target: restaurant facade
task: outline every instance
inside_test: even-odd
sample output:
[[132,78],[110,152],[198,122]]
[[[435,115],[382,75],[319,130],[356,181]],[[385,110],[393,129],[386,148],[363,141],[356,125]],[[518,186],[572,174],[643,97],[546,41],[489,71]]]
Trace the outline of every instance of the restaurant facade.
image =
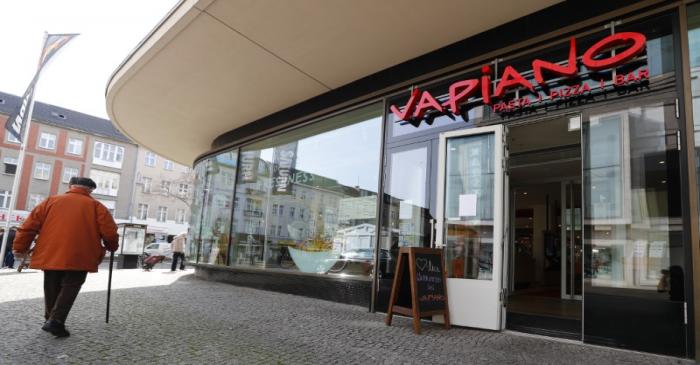
[[[659,1],[613,2],[602,4],[555,3],[426,53],[416,54],[398,63],[299,102],[280,104],[275,110],[217,134],[192,162],[196,177],[187,255],[199,277],[365,306],[370,311],[385,312],[400,247],[431,247],[444,249],[451,324],[494,331],[512,330],[609,346],[691,358],[697,357],[696,311],[700,268],[698,189],[700,130],[700,3]],[[130,81],[119,80],[119,71],[132,67],[127,59],[108,84],[107,97],[111,118],[132,138],[168,157],[167,147],[152,146],[130,121],[136,116],[119,113],[117,105]],[[403,29],[406,43],[422,31],[419,23]],[[131,57],[145,57],[139,53],[158,32],[150,35]],[[215,95],[222,108],[228,103],[226,95]],[[178,143],[186,146],[189,137],[183,135]],[[157,72],[142,65],[139,72]],[[178,7],[162,23],[170,22]]]

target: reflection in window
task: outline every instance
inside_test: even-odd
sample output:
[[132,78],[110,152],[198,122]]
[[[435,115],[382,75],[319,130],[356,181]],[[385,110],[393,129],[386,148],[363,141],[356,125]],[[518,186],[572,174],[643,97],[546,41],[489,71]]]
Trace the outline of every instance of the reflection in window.
[[391,168],[388,193],[391,200],[390,204],[385,207],[389,217],[388,222],[392,236],[391,241],[396,243],[396,247],[421,247],[428,238],[427,230],[429,217],[428,208],[428,200],[426,194],[426,180],[428,172],[428,148],[425,144],[420,147],[391,153]]
[[337,273],[367,276],[371,271],[374,258],[374,245],[376,204],[381,135],[381,106],[372,105],[241,148],[236,197],[242,203],[235,206],[232,228],[231,265],[286,269],[314,273]]
[[[227,174],[235,174],[237,166],[237,157],[235,152],[228,151],[203,161],[206,180],[204,194],[204,202],[200,230],[201,234],[198,263],[225,265],[228,259],[229,227],[231,223],[231,214],[233,199],[233,187],[226,179]],[[199,201],[197,196],[194,201]]]
[[[684,256],[683,251],[680,199],[679,156],[676,136],[677,128],[673,105],[664,105],[659,103],[598,115],[593,115],[584,124],[584,163],[585,233],[587,258],[585,272],[586,280],[592,288],[613,287],[646,290],[648,295],[664,299],[679,300],[682,296],[682,275],[673,277],[672,271],[682,272]],[[680,291],[671,292],[670,281],[681,280]]]
[[687,7],[688,11],[688,28],[689,52],[691,72],[691,78],[690,78],[692,98],[692,106],[694,126],[694,136],[696,167],[696,180],[699,185],[696,187],[700,190],[700,164],[697,163],[700,159],[700,4],[694,4]]
[[446,259],[449,277],[488,280],[492,279],[494,223],[493,210],[494,204],[495,140],[494,133],[447,139],[445,211]]
[[202,212],[202,206],[204,202],[206,179],[206,160],[205,160],[198,163],[194,168],[194,182],[195,186],[194,191],[194,196],[191,203],[190,210],[190,215],[188,239],[188,243],[186,246],[188,259],[193,262],[196,262],[200,246],[200,236]]

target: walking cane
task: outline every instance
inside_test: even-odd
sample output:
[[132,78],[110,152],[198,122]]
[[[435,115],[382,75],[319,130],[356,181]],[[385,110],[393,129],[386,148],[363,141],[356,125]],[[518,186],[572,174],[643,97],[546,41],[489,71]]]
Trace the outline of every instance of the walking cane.
[[112,274],[113,269],[114,251],[111,251],[110,254],[109,270],[108,283],[107,295],[106,314],[106,320],[105,318],[106,323],[109,323],[110,305],[111,288]]

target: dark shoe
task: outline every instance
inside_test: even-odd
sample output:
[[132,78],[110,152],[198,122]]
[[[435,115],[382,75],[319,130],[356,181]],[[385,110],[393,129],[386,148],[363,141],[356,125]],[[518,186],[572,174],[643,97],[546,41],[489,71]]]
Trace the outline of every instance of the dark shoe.
[[65,329],[65,325],[55,320],[49,320],[42,326],[42,330],[49,332],[57,337],[67,337],[71,334]]

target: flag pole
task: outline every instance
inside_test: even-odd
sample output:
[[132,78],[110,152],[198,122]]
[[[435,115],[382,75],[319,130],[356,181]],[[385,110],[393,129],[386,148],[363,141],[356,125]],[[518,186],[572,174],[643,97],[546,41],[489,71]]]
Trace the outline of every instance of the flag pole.
[[[9,234],[11,217],[14,212],[19,185],[23,168],[24,159],[26,151],[27,139],[31,125],[32,118],[35,101],[33,95],[36,88],[36,84],[34,84],[30,97],[31,101],[29,105],[26,122],[20,143],[20,147],[12,188],[10,192],[8,211],[5,222],[4,232],[0,249],[0,261],[4,262],[6,247]],[[44,31],[44,36],[42,44],[42,50],[37,71],[35,78],[38,83],[39,75],[43,71],[42,62],[44,52],[43,50],[46,44],[48,37],[48,33]]]

